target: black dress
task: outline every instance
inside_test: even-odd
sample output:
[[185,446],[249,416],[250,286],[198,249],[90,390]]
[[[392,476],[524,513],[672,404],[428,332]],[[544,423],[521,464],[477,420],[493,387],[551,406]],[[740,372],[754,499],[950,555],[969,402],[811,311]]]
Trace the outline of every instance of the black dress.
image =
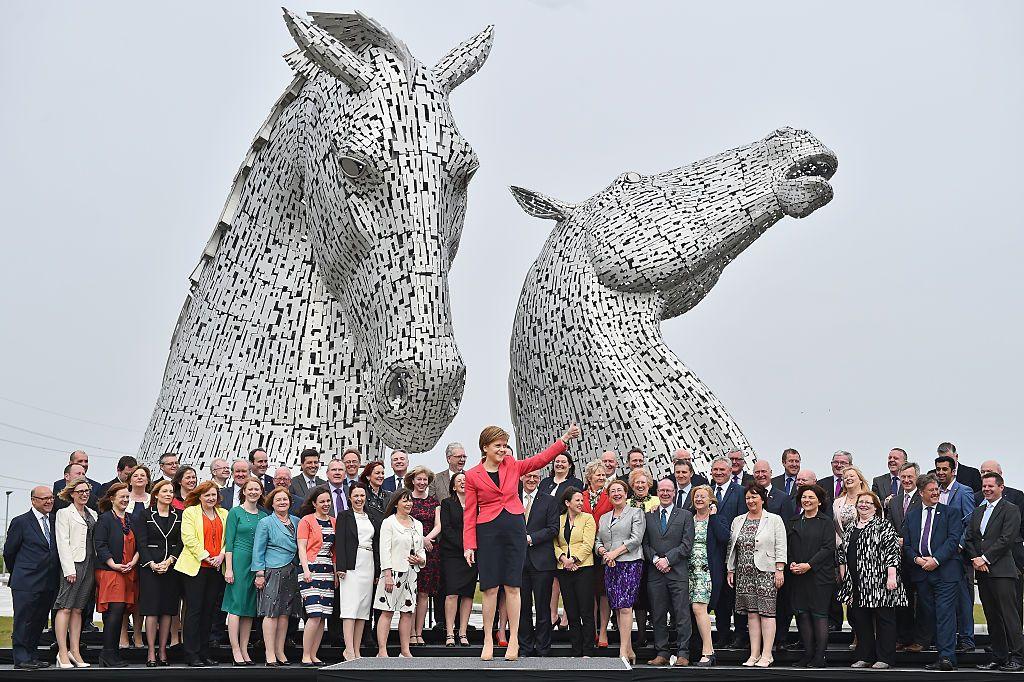
[[[836,543],[834,523],[830,519],[820,513],[813,518],[799,517],[786,522],[788,555],[786,582],[793,613],[809,612],[820,617],[827,616],[832,596],[836,586],[835,579],[836,573],[835,562]],[[808,563],[812,567],[809,572],[799,575],[788,572],[788,563]]]
[[474,597],[477,580],[477,568],[467,564],[464,554],[463,535],[463,521],[464,509],[457,495],[445,499],[441,504],[440,518],[441,522],[440,547],[441,564],[443,580],[443,594]]
[[135,528],[140,559],[138,568],[140,577],[139,596],[140,615],[149,616],[177,615],[180,611],[181,591],[181,574],[171,566],[165,574],[154,573],[149,564],[162,562],[169,556],[178,557],[182,550],[181,531],[181,513],[172,508],[166,517],[162,516],[154,509],[147,509],[137,516]]

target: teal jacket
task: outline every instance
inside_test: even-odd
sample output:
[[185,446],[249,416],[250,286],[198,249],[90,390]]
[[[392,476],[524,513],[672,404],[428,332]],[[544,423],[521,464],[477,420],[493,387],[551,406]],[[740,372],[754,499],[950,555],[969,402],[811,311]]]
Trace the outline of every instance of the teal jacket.
[[276,515],[272,514],[261,519],[256,526],[251,566],[253,572],[261,571],[270,568],[279,568],[297,561],[297,549],[296,534],[299,520],[296,516],[290,515],[292,526],[290,530],[284,525]]

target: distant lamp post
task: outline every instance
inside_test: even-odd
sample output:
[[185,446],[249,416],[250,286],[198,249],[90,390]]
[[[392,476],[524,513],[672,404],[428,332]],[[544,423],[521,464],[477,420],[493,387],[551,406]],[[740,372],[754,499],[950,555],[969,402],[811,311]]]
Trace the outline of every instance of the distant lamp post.
[[8,490],[4,492],[6,496],[5,507],[5,530],[4,537],[6,540],[7,533],[9,529],[9,503],[10,497],[14,490]]

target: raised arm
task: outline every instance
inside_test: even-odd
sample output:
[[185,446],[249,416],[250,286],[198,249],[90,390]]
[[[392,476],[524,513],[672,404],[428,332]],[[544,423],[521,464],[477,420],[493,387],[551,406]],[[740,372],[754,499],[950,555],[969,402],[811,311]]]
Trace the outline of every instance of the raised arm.
[[516,477],[518,478],[527,473],[541,468],[547,465],[559,454],[565,451],[569,442],[579,437],[580,433],[579,427],[574,423],[568,427],[565,433],[550,446],[542,452],[531,457],[521,460],[517,460],[515,464],[517,472]]

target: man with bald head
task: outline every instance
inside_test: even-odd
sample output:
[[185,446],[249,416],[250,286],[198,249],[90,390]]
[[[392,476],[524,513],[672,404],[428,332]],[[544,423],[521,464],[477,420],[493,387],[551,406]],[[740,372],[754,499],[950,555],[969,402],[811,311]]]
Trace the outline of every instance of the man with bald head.
[[796,505],[792,496],[788,494],[784,490],[773,485],[771,464],[766,460],[760,459],[755,461],[753,472],[754,481],[768,492],[768,500],[764,507],[766,511],[782,516],[783,521],[788,521],[797,516]]
[[[281,466],[275,470],[271,486],[267,488],[267,492],[277,487],[282,487],[289,490],[292,480],[291,470],[287,467]],[[290,513],[298,517],[298,511],[304,501],[303,498],[290,491],[291,506]]]
[[102,485],[99,482],[87,477],[87,473],[89,468],[89,458],[88,454],[80,450],[76,450],[69,455],[69,465],[65,469],[65,477],[54,482],[52,489],[55,497],[65,488],[67,482],[73,479],[68,474],[68,468],[72,466],[81,466],[81,476],[86,476],[92,489],[87,506],[96,512],[98,508],[99,491]]
[[10,575],[9,584],[12,593],[14,613],[12,639],[12,650],[15,668],[28,670],[48,667],[50,663],[38,660],[38,646],[42,631],[46,624],[49,606],[53,603],[58,579],[58,560],[56,544],[50,519],[54,498],[51,488],[40,486],[32,489],[30,495],[31,509],[11,520],[3,549],[4,566]]
[[[1021,512],[1022,529],[1024,526],[1024,493],[1019,489],[1004,485],[1002,497],[1016,506]],[[1022,625],[1024,625],[1024,579],[1020,575],[1016,580],[1016,598],[1015,602]],[[1019,537],[1012,548],[1012,555],[1018,570],[1024,572],[1024,545]],[[980,474],[991,473],[998,473],[1001,477],[1004,473],[999,462],[995,460],[987,460],[980,465]],[[979,493],[976,499],[979,505],[985,501],[983,494]]]

